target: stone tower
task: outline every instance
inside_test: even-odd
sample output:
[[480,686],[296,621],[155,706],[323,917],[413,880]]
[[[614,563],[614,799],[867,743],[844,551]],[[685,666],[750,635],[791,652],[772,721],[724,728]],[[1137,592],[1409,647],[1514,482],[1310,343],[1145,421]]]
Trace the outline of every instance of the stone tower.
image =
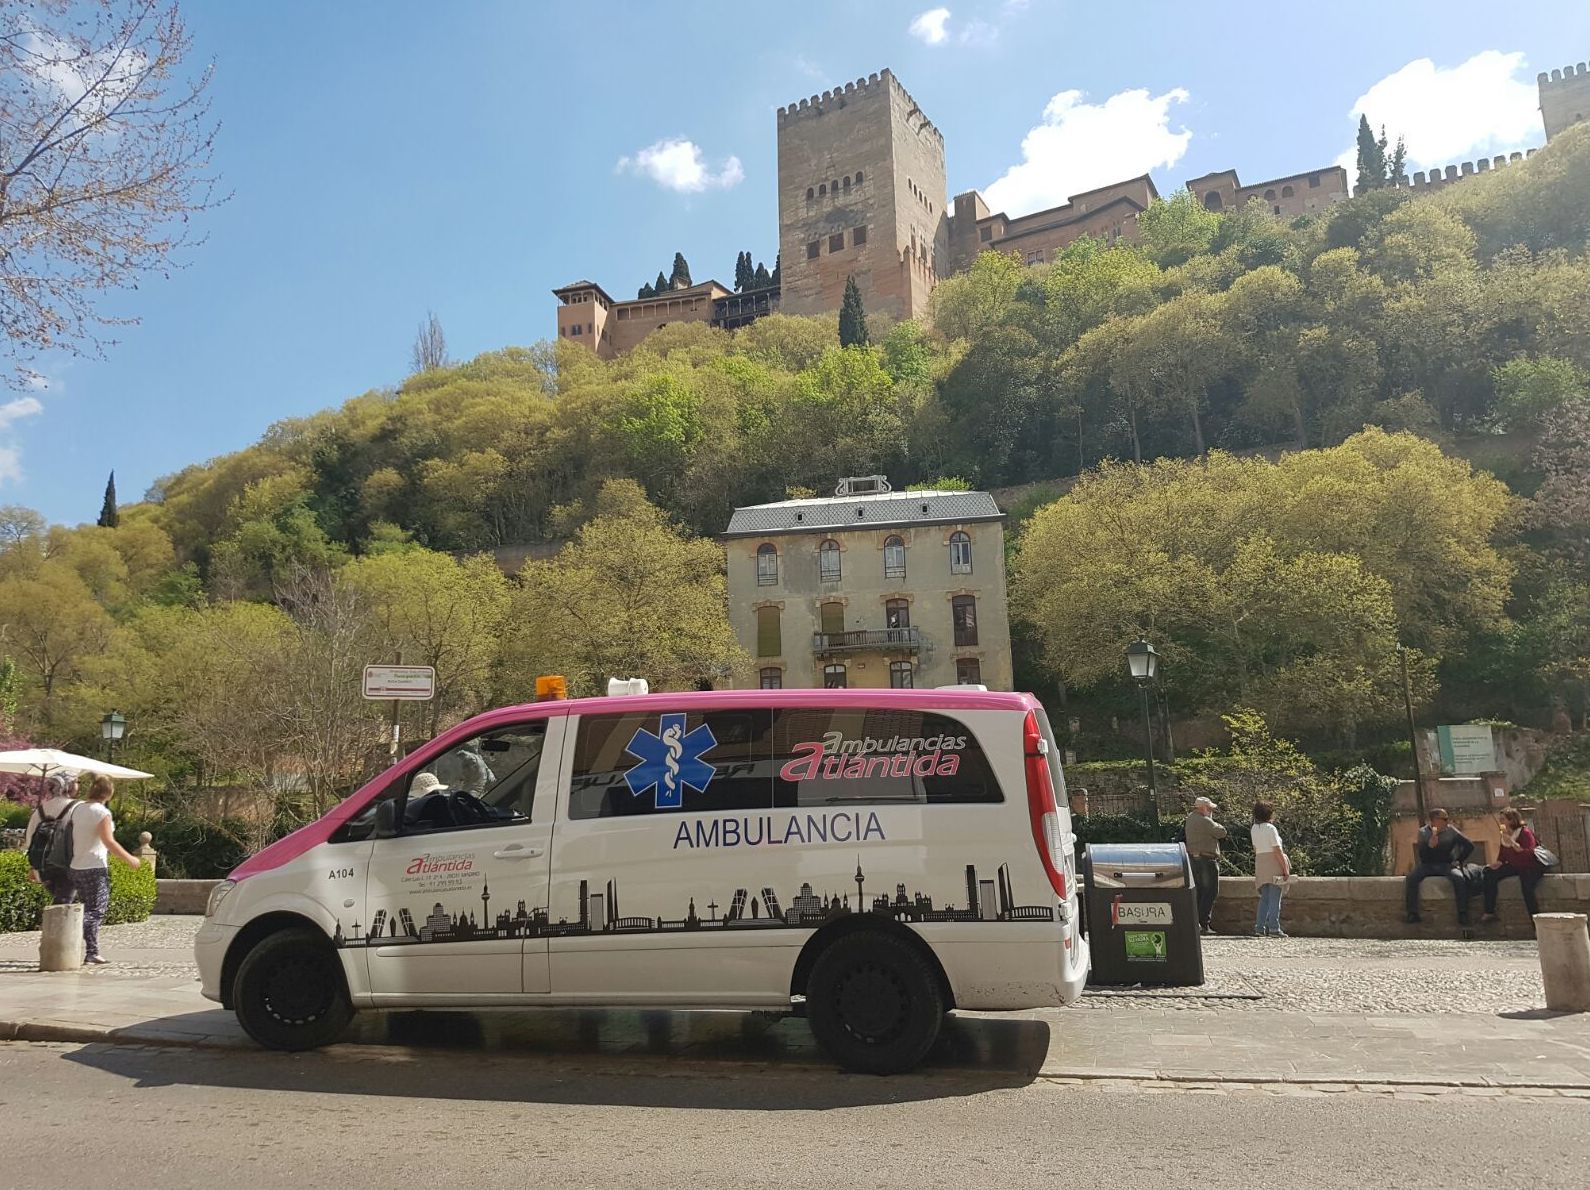
[[1569,126],[1590,119],[1590,69],[1584,61],[1574,65],[1538,75],[1540,105],[1547,142]]
[[897,320],[921,316],[938,277],[948,270],[948,237],[945,210],[946,188],[943,137],[888,69],[777,110],[781,310],[793,314],[817,314],[839,309],[847,278],[854,275],[868,313],[885,313]]

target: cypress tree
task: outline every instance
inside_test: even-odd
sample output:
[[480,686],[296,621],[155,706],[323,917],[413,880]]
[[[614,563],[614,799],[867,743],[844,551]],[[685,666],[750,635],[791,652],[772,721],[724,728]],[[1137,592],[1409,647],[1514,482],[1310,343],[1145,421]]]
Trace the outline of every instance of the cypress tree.
[[653,285],[654,296],[659,296],[667,292],[670,288],[668,279],[660,270]]
[[752,278],[751,288],[756,289],[768,288],[772,285],[772,277],[766,268],[765,264],[759,263],[756,268]]
[[775,259],[775,264],[770,277],[770,284],[775,287],[780,286],[781,282],[780,264],[781,254],[776,254]]
[[849,276],[845,288],[839,318],[839,339],[841,347],[867,346],[869,339],[862,299],[853,277]]
[[644,284],[639,289],[637,295],[637,299],[646,299],[656,296],[656,292],[652,285],[648,284]]
[[101,527],[115,529],[119,524],[119,515],[115,488],[114,471],[111,471],[106,485],[102,507],[97,523]]
[[1385,187],[1387,178],[1387,164],[1384,139],[1376,140],[1366,116],[1361,114],[1357,137],[1357,182],[1355,192],[1360,194]]
[[737,256],[735,267],[735,276],[734,287],[737,292],[743,292],[750,288],[752,279],[752,271],[750,261],[750,255],[748,251],[741,251]]
[[1389,159],[1387,167],[1387,181],[1390,186],[1406,185],[1409,180],[1405,169],[1407,153],[1404,137],[1399,136],[1397,143]]
[[689,267],[682,253],[676,252],[673,262],[672,273],[668,283],[674,288],[689,288],[692,284]]

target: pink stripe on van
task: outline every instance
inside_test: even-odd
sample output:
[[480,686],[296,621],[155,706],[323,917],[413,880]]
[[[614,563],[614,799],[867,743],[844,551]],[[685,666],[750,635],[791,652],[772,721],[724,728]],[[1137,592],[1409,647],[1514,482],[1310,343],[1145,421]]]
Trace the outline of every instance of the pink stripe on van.
[[746,690],[689,692],[552,701],[501,708],[482,713],[445,732],[356,791],[321,818],[267,846],[230,872],[229,879],[238,880],[285,864],[328,840],[337,829],[398,780],[405,780],[460,741],[495,727],[551,716],[676,711],[704,711],[745,707],[878,707],[940,711],[971,710],[1024,712],[1040,708],[1033,694],[950,688],[929,690],[839,689]]

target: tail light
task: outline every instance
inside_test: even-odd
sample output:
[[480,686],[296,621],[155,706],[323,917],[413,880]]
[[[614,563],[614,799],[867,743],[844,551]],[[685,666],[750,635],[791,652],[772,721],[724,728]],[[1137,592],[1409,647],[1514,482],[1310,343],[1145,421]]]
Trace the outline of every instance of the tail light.
[[1025,769],[1030,818],[1034,841],[1055,894],[1063,902],[1068,896],[1058,808],[1048,756],[1049,744],[1042,732],[1035,713],[1028,712],[1024,724]]

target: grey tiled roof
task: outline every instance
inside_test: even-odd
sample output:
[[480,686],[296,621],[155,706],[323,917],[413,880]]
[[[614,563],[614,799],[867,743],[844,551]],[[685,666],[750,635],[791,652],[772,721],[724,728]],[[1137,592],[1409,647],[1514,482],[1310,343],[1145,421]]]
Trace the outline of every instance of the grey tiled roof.
[[737,537],[783,533],[998,520],[1004,517],[990,493],[983,492],[951,492],[923,491],[795,500],[735,509],[723,537]]

